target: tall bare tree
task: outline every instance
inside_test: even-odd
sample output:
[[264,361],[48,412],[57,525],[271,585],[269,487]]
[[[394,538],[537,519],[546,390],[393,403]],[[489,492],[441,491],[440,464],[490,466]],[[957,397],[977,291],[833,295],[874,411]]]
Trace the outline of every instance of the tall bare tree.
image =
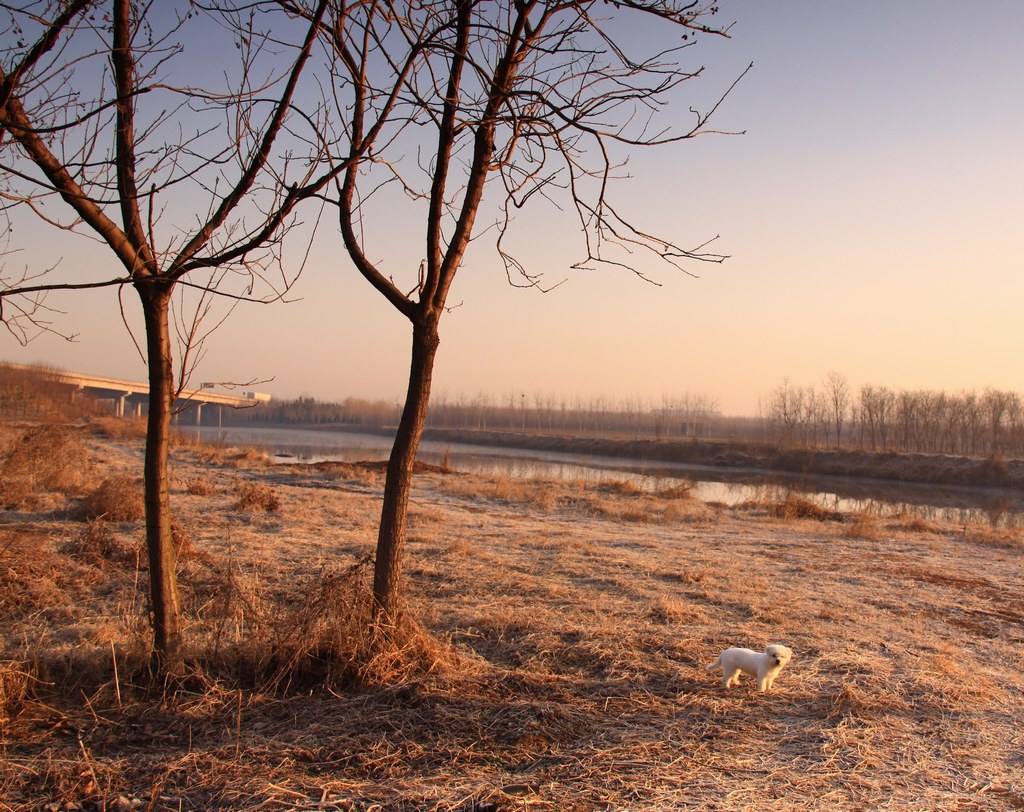
[[[149,384],[149,408],[144,473],[154,664],[159,672],[176,666],[181,656],[182,638],[168,487],[168,447],[173,405],[184,379],[175,384],[170,316],[173,291],[184,286],[231,299],[273,300],[293,281],[280,264],[280,243],[296,205],[329,179],[316,158],[324,149],[316,107],[296,116],[293,107],[327,2],[318,2],[301,25],[260,31],[248,3],[219,2],[204,10],[195,2],[124,0],[27,0],[2,4],[5,26],[0,36],[0,192],[12,217],[31,211],[56,228],[91,236],[107,246],[121,267],[118,273],[78,266],[65,280],[19,278],[3,282],[0,298],[8,306],[3,315],[16,334],[27,335],[25,323],[46,329],[39,317],[47,293],[106,287],[134,289],[142,305]],[[217,71],[203,70],[185,44],[195,34],[208,50],[216,33],[223,34]],[[286,150],[301,150],[304,161],[288,160]]]
[[835,371],[830,371],[826,377],[824,384],[825,394],[828,403],[829,421],[834,432],[834,447],[837,449],[841,447],[841,442],[843,426],[849,411],[851,395],[849,385],[845,376]]
[[[341,235],[354,268],[412,325],[411,363],[406,399],[389,462],[377,546],[373,589],[379,616],[386,622],[397,622],[402,612],[402,568],[412,473],[428,407],[440,326],[450,291],[484,210],[510,282],[542,288],[540,274],[529,270],[508,245],[515,211],[546,199],[576,214],[583,254],[578,266],[620,266],[648,279],[637,253],[645,253],[684,270],[690,261],[722,261],[703,244],[689,250],[641,230],[613,205],[609,189],[620,158],[631,149],[680,141],[708,131],[708,118],[718,105],[713,100],[685,132],[670,133],[656,126],[653,113],[702,70],[683,71],[678,56],[699,37],[728,33],[711,21],[719,9],[713,3],[660,0],[571,1],[557,0],[441,0],[437,2],[333,2],[324,37],[331,47],[341,129],[349,140],[348,166],[336,186]],[[380,213],[388,229],[376,229],[372,203],[390,183],[420,206],[422,258],[403,282],[382,266],[379,237],[408,244],[415,235],[396,237],[390,209]],[[313,11],[298,0],[280,0],[279,5],[308,19]],[[673,40],[662,48],[651,43],[667,31]]]

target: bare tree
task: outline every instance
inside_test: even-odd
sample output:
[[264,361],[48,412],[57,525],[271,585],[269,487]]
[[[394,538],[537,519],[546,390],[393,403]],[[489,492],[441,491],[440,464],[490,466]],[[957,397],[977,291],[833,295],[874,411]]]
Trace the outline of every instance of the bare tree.
[[849,411],[851,396],[849,386],[845,376],[833,370],[827,376],[824,383],[825,395],[828,405],[830,423],[834,433],[835,448],[840,448],[843,426]]
[[[393,623],[401,617],[401,583],[410,482],[427,411],[441,322],[454,278],[462,265],[482,211],[493,212],[492,228],[497,252],[511,283],[544,289],[541,276],[516,257],[509,243],[514,214],[526,205],[548,200],[575,214],[582,239],[580,267],[602,264],[627,268],[643,278],[649,278],[637,255],[645,253],[684,270],[690,261],[720,262],[725,257],[708,251],[706,243],[689,250],[640,230],[614,206],[608,188],[619,168],[616,157],[634,148],[676,142],[708,131],[708,121],[718,104],[693,114],[692,127],[675,135],[656,128],[653,114],[686,82],[702,72],[680,70],[677,56],[700,36],[728,33],[710,21],[718,9],[713,3],[624,0],[613,2],[534,0],[334,3],[323,33],[332,50],[340,127],[349,140],[348,167],[337,183],[336,201],[344,245],[357,270],[412,325],[411,365],[405,404],[389,462],[377,547],[373,590],[379,617]],[[389,184],[417,204],[423,227],[422,251],[402,283],[379,261],[381,240],[395,243],[391,210],[380,212],[388,231],[376,230],[372,201],[386,198]],[[665,34],[669,28],[673,43],[660,49],[638,32]],[[308,18],[312,10],[298,0],[280,0],[279,6]]]
[[793,385],[788,378],[784,378],[783,383],[771,392],[768,397],[767,404],[768,418],[775,425],[779,442],[789,448],[795,444],[798,430],[804,414],[804,390]]
[[990,438],[989,455],[994,456],[1004,452],[1006,430],[1009,416],[1014,412],[1017,399],[1015,393],[988,388],[983,394],[982,399],[983,408],[987,411],[988,427]]
[[[314,110],[295,116],[293,104],[327,1],[312,9],[309,23],[261,32],[247,4],[223,2],[201,12],[196,3],[70,0],[28,0],[2,6],[7,24],[0,37],[0,193],[12,213],[32,212],[56,228],[89,236],[107,246],[120,265],[120,273],[88,278],[89,268],[76,268],[72,278],[58,281],[30,278],[7,280],[0,292],[5,322],[16,331],[28,324],[47,330],[39,315],[47,293],[109,287],[134,289],[141,303],[149,381],[149,408],[144,474],[154,665],[159,672],[178,664],[182,642],[168,484],[168,444],[173,405],[191,361],[185,355],[176,387],[170,315],[174,291],[183,287],[199,290],[198,321],[208,318],[208,295],[267,301],[279,298],[292,282],[280,262],[280,244],[295,206],[328,181],[315,157],[325,149]],[[223,85],[201,84],[217,72],[200,73],[184,59],[187,34],[196,26],[225,34],[223,53],[239,56],[234,66],[225,59],[219,69]],[[196,317],[181,322],[186,344],[194,346],[199,334]],[[307,161],[287,160],[287,149],[301,150]]]

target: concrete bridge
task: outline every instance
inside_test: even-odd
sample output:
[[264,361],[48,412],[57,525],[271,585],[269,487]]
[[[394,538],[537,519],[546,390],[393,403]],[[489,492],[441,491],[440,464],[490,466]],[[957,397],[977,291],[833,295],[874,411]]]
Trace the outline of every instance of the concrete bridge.
[[[113,401],[116,416],[133,415],[137,417],[143,415],[143,406],[148,406],[149,396],[149,383],[93,375],[63,370],[13,364],[3,364],[9,368],[40,376],[44,380],[70,387],[74,397],[80,394],[87,394],[95,399]],[[213,384],[203,384],[200,388],[182,390],[175,403],[175,408],[179,414],[194,407],[195,425],[200,425],[203,407],[208,405],[235,408],[248,408],[271,399],[270,395],[254,392],[244,392],[240,395],[212,391]]]

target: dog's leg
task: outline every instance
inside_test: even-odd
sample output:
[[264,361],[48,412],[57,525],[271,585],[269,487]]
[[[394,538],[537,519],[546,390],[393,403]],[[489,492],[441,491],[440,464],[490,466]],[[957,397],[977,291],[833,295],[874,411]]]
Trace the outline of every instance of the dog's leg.
[[726,670],[723,666],[723,688],[727,689],[732,685],[738,685],[739,679],[740,669],[735,667],[731,670]]
[[765,673],[763,677],[759,676],[758,685],[760,691],[765,692],[771,689],[775,678],[778,672],[774,670],[770,670]]

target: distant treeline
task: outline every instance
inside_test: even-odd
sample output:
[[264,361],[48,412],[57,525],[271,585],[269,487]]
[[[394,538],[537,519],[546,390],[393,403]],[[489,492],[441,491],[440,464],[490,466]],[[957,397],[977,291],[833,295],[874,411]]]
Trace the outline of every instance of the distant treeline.
[[797,387],[786,381],[762,401],[762,417],[767,423],[771,438],[781,447],[851,449],[875,452],[893,452],[1024,458],[1024,398],[1018,393],[991,389],[950,393],[926,390],[893,390],[883,386],[865,385],[854,391],[843,377],[832,373],[821,386]]
[[[763,397],[757,417],[725,417],[712,397],[690,394],[650,403],[637,399],[572,399],[520,394],[497,399],[482,394],[474,398],[437,396],[429,408],[428,428],[630,439],[710,439],[765,443],[781,449],[835,449],[1024,459],[1024,397],[1018,393],[991,389],[951,393],[927,390],[896,390],[868,384],[854,390],[842,375],[832,373],[818,386],[797,387],[787,380]],[[303,396],[293,400],[275,400],[249,409],[204,411],[204,420],[216,418],[226,424],[273,424],[385,430],[396,426],[402,409],[397,402],[351,398],[336,403]],[[102,402],[73,397],[67,386],[46,379],[45,371],[0,364],[0,418],[32,419],[51,412],[86,414],[104,406]]]
[[[821,386],[797,387],[786,381],[762,399],[758,417],[723,417],[712,398],[690,395],[649,404],[639,400],[577,399],[516,395],[497,400],[486,396],[450,399],[440,395],[430,407],[428,428],[660,439],[697,438],[768,442],[780,448],[834,449],[1024,458],[1024,398],[1018,393],[993,390],[950,393],[924,390],[892,390],[883,386],[865,385],[854,391],[842,376],[832,374]],[[349,398],[340,402],[324,402],[308,397],[272,402],[251,409],[225,414],[225,421],[380,429],[396,426],[400,412],[400,403]]]
[[[427,428],[449,428],[497,431],[585,434],[639,437],[709,437],[718,429],[722,419],[713,400],[702,396],[685,396],[664,400],[656,406],[639,400],[613,401],[602,398],[589,400],[520,395],[507,397],[499,401],[482,395],[472,399],[437,397],[430,405]],[[275,401],[225,417],[225,422],[300,424],[320,426],[332,425],[353,427],[382,428],[397,425],[401,404],[350,398],[338,403],[322,402],[309,397],[301,397],[295,400]]]

